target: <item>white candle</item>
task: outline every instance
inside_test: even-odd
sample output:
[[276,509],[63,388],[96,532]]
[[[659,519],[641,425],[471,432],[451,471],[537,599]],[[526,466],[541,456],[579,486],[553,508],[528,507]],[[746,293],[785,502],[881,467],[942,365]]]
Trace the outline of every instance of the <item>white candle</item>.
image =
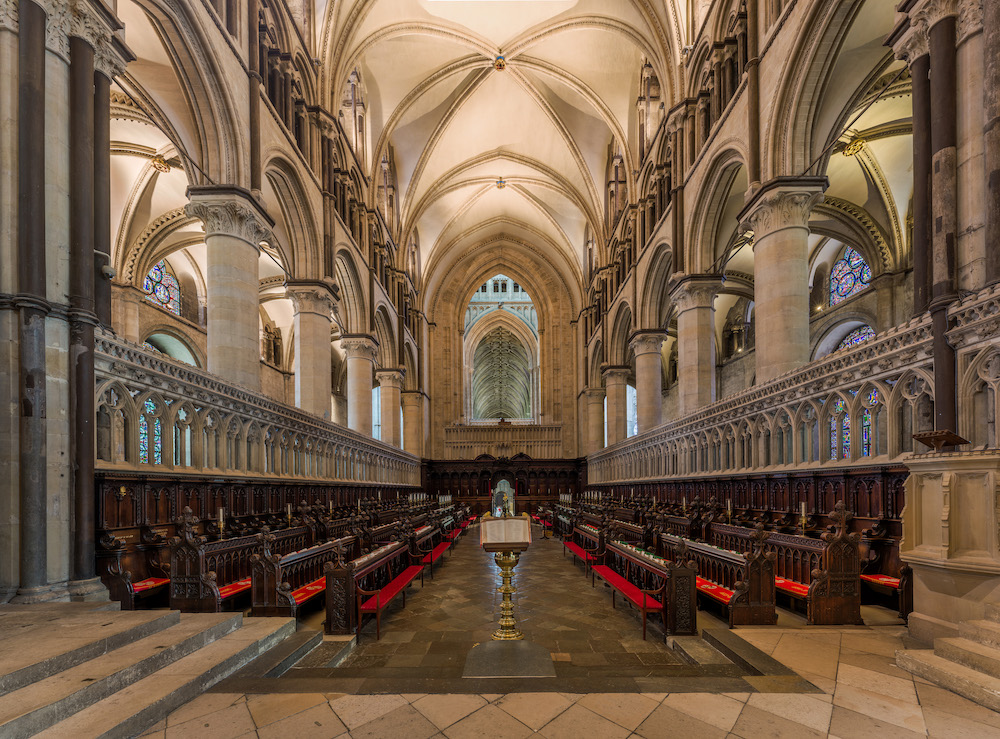
[[806,516],[806,504],[803,500],[800,504],[800,512],[802,517],[805,518]]
[[224,508],[220,507],[218,510],[218,520],[220,531],[224,526]]
[[292,506],[289,502],[286,507],[288,520],[289,519],[290,520],[292,516]]

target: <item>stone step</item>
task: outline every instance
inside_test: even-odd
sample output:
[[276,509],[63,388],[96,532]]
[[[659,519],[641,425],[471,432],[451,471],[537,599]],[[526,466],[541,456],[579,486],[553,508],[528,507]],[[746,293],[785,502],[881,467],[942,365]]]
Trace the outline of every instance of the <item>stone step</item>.
[[718,650],[706,642],[699,636],[669,636],[668,644],[681,660],[688,664],[695,665],[733,665],[732,661]]
[[935,654],[933,650],[901,650],[896,652],[896,662],[899,667],[967,698],[994,711],[1000,711],[1000,679],[983,673]]
[[1000,603],[987,603],[985,606],[985,614],[984,618],[987,620],[1000,623]]
[[238,629],[242,621],[242,614],[182,614],[177,625],[137,640],[0,697],[0,735],[13,737],[30,736],[47,728],[66,716],[77,712]]
[[962,638],[939,638],[934,641],[934,653],[938,656],[979,671],[996,678],[1000,678],[1000,650],[990,646]]
[[323,643],[323,632],[303,629],[290,636],[272,649],[241,669],[233,675],[230,679],[253,678],[276,678],[283,675],[296,664]]
[[86,608],[63,608],[72,604],[57,604],[56,608],[42,609],[0,606],[0,632],[5,636],[0,641],[0,696],[55,675],[122,646],[177,625],[181,614],[175,611],[94,612]]
[[1000,648],[1000,623],[987,620],[975,620],[959,623],[959,636],[968,640],[996,648]]
[[48,728],[37,735],[46,739],[64,739],[68,737],[87,737],[91,739],[111,739],[137,736],[177,708],[201,694],[213,685],[295,633],[295,619],[273,618],[245,618],[241,628],[141,679]]

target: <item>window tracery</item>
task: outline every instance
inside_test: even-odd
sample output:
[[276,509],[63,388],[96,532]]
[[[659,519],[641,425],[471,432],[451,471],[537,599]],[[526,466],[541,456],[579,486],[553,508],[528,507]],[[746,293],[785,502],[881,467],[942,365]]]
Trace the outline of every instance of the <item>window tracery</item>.
[[872,277],[871,269],[859,252],[851,247],[847,247],[839,260],[835,263],[831,272],[830,283],[830,306],[836,305],[850,297],[868,288]]
[[165,262],[162,260],[150,269],[143,282],[143,289],[146,293],[146,299],[159,307],[164,309],[180,317],[180,288],[176,279],[166,266]]

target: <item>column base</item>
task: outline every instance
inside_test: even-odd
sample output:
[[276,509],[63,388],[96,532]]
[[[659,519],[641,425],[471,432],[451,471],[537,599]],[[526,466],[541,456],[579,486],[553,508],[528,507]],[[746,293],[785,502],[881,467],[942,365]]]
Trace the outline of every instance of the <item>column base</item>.
[[89,579],[70,581],[67,585],[71,601],[76,602],[105,602],[110,600],[110,593],[99,577]]
[[12,604],[28,604],[48,602],[67,602],[71,599],[65,582],[56,584],[42,586],[34,588],[19,588],[14,596],[9,602]]

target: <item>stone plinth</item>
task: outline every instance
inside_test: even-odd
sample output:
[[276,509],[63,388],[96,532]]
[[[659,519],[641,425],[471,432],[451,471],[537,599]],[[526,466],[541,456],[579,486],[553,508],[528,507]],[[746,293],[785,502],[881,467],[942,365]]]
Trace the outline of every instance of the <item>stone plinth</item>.
[[957,635],[959,622],[984,618],[985,603],[1000,601],[1000,514],[1000,450],[919,455],[909,458],[907,465],[911,472],[906,484],[906,506],[903,512],[903,537],[900,547],[900,557],[912,567],[914,580],[914,610],[909,619],[910,635],[927,643],[937,637]]

